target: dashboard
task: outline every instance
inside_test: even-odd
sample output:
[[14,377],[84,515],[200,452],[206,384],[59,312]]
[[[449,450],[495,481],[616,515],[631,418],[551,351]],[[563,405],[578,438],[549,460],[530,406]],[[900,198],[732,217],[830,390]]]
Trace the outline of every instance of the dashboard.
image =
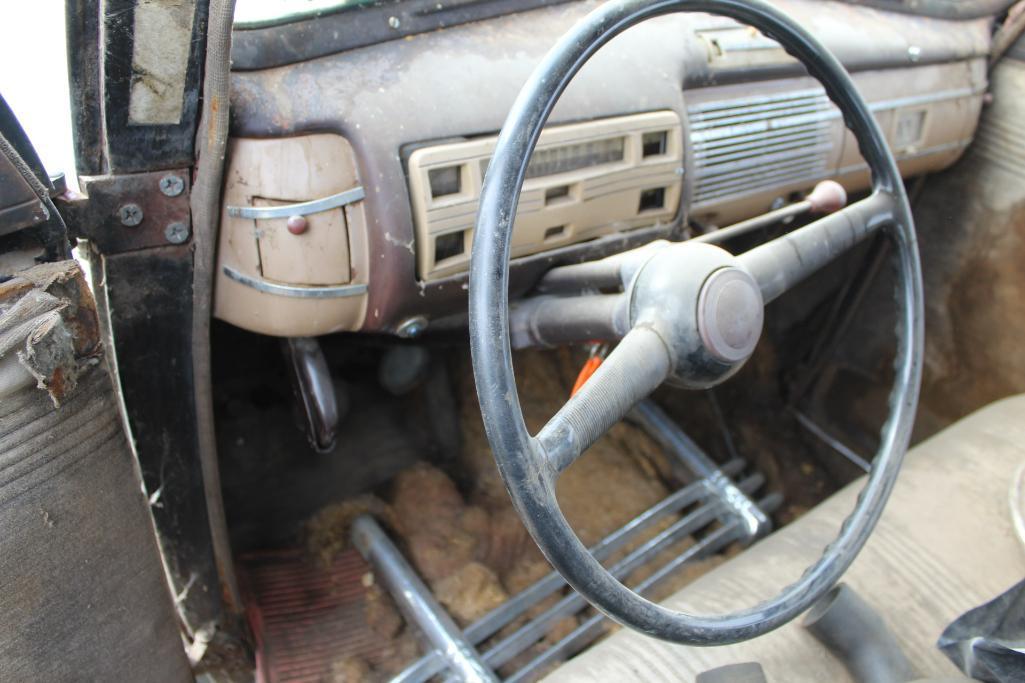
[[[465,315],[468,265],[479,192],[498,131],[523,82],[558,37],[598,3],[585,0],[544,7],[281,64],[248,64],[232,76],[232,121],[218,257],[214,316],[245,329],[275,336],[314,336],[343,330],[411,335]],[[550,119],[530,163],[514,230],[510,296],[525,294],[549,267],[599,258],[658,238],[685,239],[691,220],[712,230],[757,215],[810,190],[820,180],[833,177],[854,193],[869,186],[868,174],[856,144],[822,89],[777,43],[728,19],[702,14],[679,14],[651,20],[624,33],[598,52],[574,79]],[[987,20],[952,22],[817,0],[780,0],[777,4],[819,37],[843,62],[876,115],[906,177],[952,165],[972,139],[983,101],[990,34]]]

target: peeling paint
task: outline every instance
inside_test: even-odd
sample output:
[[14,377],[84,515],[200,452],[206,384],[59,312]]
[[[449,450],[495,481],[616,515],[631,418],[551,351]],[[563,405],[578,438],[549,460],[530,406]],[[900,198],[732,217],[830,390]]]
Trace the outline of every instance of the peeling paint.
[[394,245],[408,250],[410,253],[415,255],[414,244],[416,239],[411,239],[408,241],[403,241],[391,235],[390,232],[385,232],[384,236],[387,241]]

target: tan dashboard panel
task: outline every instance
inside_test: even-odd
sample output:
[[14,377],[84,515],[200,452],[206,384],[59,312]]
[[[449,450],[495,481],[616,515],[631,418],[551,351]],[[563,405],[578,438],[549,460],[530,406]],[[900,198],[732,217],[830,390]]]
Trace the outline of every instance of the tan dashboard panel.
[[[683,159],[682,127],[676,112],[660,111],[552,127],[543,130],[529,166],[520,199],[511,247],[514,258],[616,232],[671,221],[678,212],[682,187]],[[411,154],[408,162],[410,191],[414,213],[418,274],[422,280],[428,281],[467,270],[479,198],[486,169],[497,138],[491,137],[421,148]]]
[[[369,261],[363,195],[351,145],[339,135],[317,134],[286,138],[266,139],[235,138],[230,141],[222,212],[217,265],[214,316],[253,332],[277,336],[311,336],[361,328],[366,310]],[[288,229],[289,220],[295,218],[293,230]]]
[[[985,60],[979,60],[916,68],[894,73],[882,71],[859,74],[856,81],[861,92],[872,108],[887,138],[902,174],[907,177],[944,168],[958,159],[973,138],[987,84]],[[844,151],[836,179],[848,186],[868,185],[869,178],[853,135],[845,130]]]

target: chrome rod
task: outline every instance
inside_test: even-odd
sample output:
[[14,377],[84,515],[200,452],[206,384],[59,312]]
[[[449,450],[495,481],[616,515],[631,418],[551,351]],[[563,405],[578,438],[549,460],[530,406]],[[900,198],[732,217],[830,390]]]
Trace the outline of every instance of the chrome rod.
[[[476,644],[489,637],[534,605],[566,585],[565,580],[558,572],[553,571],[468,627],[465,632],[467,639]],[[618,550],[640,533],[668,515],[675,513],[700,499],[705,492],[699,482],[679,490],[594,545],[589,550],[597,560],[602,561]],[[724,466],[723,472],[731,471],[734,475],[742,468],[742,461],[736,460]]]
[[668,416],[651,398],[639,402],[628,415],[627,419],[655,440],[658,445],[682,462],[693,477],[704,479],[713,475],[718,469],[713,460],[684,432]]
[[754,503],[750,498],[727,477],[723,476],[711,459],[651,398],[640,401],[627,417],[655,440],[661,447],[678,458],[707,488],[709,493],[723,503],[727,511],[743,523],[750,541],[768,532],[771,527],[771,521]]
[[[608,619],[599,612],[587,619],[569,634],[546,650],[512,675],[505,679],[504,683],[518,683],[529,679],[547,665],[566,658],[576,652],[601,635],[602,624]],[[670,572],[663,571],[670,566],[675,570],[687,562],[699,559],[703,556],[717,551],[743,536],[743,532],[738,522],[732,522],[728,525],[718,528],[686,550],[652,577],[666,578]],[[638,592],[642,592],[649,582],[648,579],[634,589]]]
[[818,183],[803,200],[770,212],[694,238],[695,241],[708,242],[718,244],[735,237],[775,223],[784,219],[808,212],[819,214],[829,214],[846,207],[848,196],[843,186],[833,180],[825,180]]
[[[601,635],[601,626],[608,618],[600,613],[590,617],[569,634],[529,662],[511,676],[505,679],[503,683],[522,683],[549,665],[578,651]],[[662,567],[650,576],[634,586],[633,590],[643,595],[656,587],[688,562],[716,552],[744,536],[743,529],[736,520],[712,532]],[[782,498],[777,494],[770,494],[758,502],[759,509],[770,515],[782,503]]]
[[[652,557],[715,520],[722,506],[720,502],[714,501],[690,513],[634,550],[609,568],[609,574],[620,580],[642,565]],[[572,592],[540,615],[483,653],[483,660],[490,666],[497,669],[542,637],[553,622],[560,618],[573,614],[587,606],[587,600],[577,592]],[[754,475],[741,482],[741,488],[748,491],[760,486],[763,480],[760,475]]]
[[[479,644],[538,603],[566,585],[565,579],[557,571],[553,571],[519,593],[472,624],[463,632],[464,638],[474,645]],[[696,482],[675,492],[622,527],[592,546],[589,550],[596,559],[602,561],[621,548],[638,534],[666,516],[675,513],[700,499],[705,490],[701,482]],[[436,652],[431,652],[392,678],[392,683],[421,683],[444,669],[444,662]],[[724,475],[731,477],[736,476],[745,464],[738,458],[723,464],[721,470]]]
[[719,244],[736,236],[748,233],[761,228],[772,225],[783,220],[800,215],[811,209],[810,201],[803,200],[766,213],[721,229],[706,233],[693,238],[694,241]]
[[795,409],[791,410],[799,424],[839,454],[866,473],[871,470],[871,463],[862,456],[825,430],[806,415]]
[[497,678],[484,662],[471,644],[467,642],[453,620],[435,599],[429,590],[373,518],[363,514],[354,521],[351,534],[354,544],[373,568],[408,621],[416,625],[429,645],[442,655],[449,669],[462,681],[497,682]]

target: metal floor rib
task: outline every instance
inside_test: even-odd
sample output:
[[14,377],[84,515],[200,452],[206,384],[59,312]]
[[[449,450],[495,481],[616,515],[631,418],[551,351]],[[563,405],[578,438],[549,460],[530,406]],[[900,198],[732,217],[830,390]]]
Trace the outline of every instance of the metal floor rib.
[[[586,647],[604,632],[605,617],[589,608],[587,601],[568,587],[559,573],[550,573],[461,631],[372,517],[364,515],[355,521],[351,536],[410,624],[418,628],[429,653],[400,673],[393,681],[419,683],[440,676],[445,680],[500,680],[521,682],[537,680],[553,666]],[[649,593],[691,561],[712,555],[734,542],[748,543],[770,530],[769,515],[781,502],[779,494],[764,495],[757,503],[751,498],[765,482],[759,473],[739,477],[746,465],[738,458],[718,468],[652,401],[642,401],[629,418],[648,433],[691,472],[694,482],[675,492],[589,549],[602,563],[640,539],[642,533],[664,519],[677,517],[671,524],[606,567],[617,578],[624,580],[641,567],[651,568],[659,558],[664,562],[630,587],[642,594]],[[581,621],[573,631],[542,650],[532,649],[561,618],[581,614]],[[557,593],[563,595],[556,603],[514,630],[510,625],[542,601]],[[667,559],[666,551],[682,546]]]

